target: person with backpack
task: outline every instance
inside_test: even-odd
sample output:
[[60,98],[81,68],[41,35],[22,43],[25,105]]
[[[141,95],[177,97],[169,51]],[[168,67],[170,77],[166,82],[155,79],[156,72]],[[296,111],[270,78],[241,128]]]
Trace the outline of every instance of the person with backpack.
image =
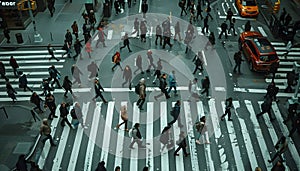
[[119,52],[118,51],[113,55],[112,60],[113,64],[114,62],[114,66],[112,67],[112,71],[114,71],[115,67],[118,66],[119,66],[122,71],[123,71],[123,70],[120,64],[121,60],[121,57]]
[[19,68],[19,66],[16,60],[12,55],[10,58],[10,59],[9,63],[13,70],[14,76],[17,77],[19,76],[17,69]]
[[183,13],[184,11],[186,16],[187,14],[185,7],[186,1],[187,0],[181,0],[178,4],[178,5],[181,9],[181,12],[180,16],[183,16]]
[[203,91],[200,93],[202,94],[206,93],[206,97],[209,98],[209,91],[210,83],[208,75],[207,77],[206,75],[204,79],[202,79],[202,87]]
[[174,91],[174,96],[178,96],[177,91],[177,82],[175,72],[175,70],[171,71],[171,72],[168,77],[169,87],[168,91],[167,92],[169,95],[173,87]]
[[50,43],[49,43],[47,47],[48,52],[51,57],[50,56],[49,61],[52,59],[57,59],[55,60],[59,61],[59,59],[55,57],[54,53],[55,49],[52,47]]
[[49,80],[51,81],[53,78],[53,83],[52,81],[51,86],[52,88],[55,82],[56,84],[58,87],[59,88],[61,88],[61,86],[58,80],[59,78],[60,80],[61,75],[57,69],[56,69],[54,65],[52,65],[52,66],[48,68],[48,71],[50,76]]
[[198,51],[197,55],[195,55],[192,61],[193,63],[194,61],[195,66],[195,70],[194,68],[193,74],[196,74],[197,70],[200,70],[201,73],[203,70],[203,56],[201,51]]
[[187,149],[186,137],[183,131],[181,131],[179,135],[179,140],[176,141],[176,143],[178,146],[179,147],[175,150],[174,155],[175,156],[179,156],[178,152],[181,148],[182,149],[185,156],[186,158],[189,154],[188,152],[187,154],[186,147]]
[[122,105],[120,110],[121,118],[123,121],[122,123],[117,124],[116,128],[119,129],[121,125],[125,124],[125,131],[128,132],[129,132],[128,125],[127,127],[128,123],[128,114],[126,105]]
[[235,53],[234,56],[235,66],[233,71],[235,74],[236,70],[237,68],[240,75],[241,73],[240,68],[242,60],[243,62],[244,60],[243,61],[242,56],[241,51],[239,51]]
[[139,129],[140,125],[139,123],[135,123],[135,124],[131,131],[132,140],[129,146],[130,149],[134,149],[133,145],[136,143],[138,144],[138,148],[146,148],[146,146],[142,144],[142,138],[141,133]]
[[230,96],[230,98],[226,99],[225,104],[225,113],[221,116],[221,120],[223,121],[225,116],[228,114],[228,121],[232,121],[231,114],[231,110],[233,107],[232,99],[233,100]]
[[183,126],[182,122],[181,124],[180,109],[181,104],[180,100],[177,100],[174,106],[171,111],[171,115],[173,118],[173,120],[167,124],[170,126],[172,126],[177,120],[178,122],[178,127],[182,128]]
[[163,145],[163,146],[160,150],[161,154],[163,152],[166,147],[167,147],[168,150],[169,148],[174,146],[174,144],[172,142],[171,130],[171,126],[167,125],[169,126],[164,127],[164,128],[161,133],[159,140]]
[[[196,140],[195,142],[198,144],[201,144],[200,139],[201,135],[203,135],[206,131],[207,133],[206,118],[207,117],[203,116],[200,119],[200,121],[196,122],[195,125],[197,133]],[[209,138],[207,138],[205,143],[208,144],[210,143],[208,139]]]
[[141,79],[137,85],[135,89],[136,93],[138,92],[139,98],[136,104],[140,110],[144,110],[143,109],[142,107],[145,101],[146,95],[146,87],[145,80],[146,79],[142,78]]
[[83,123],[83,116],[81,107],[79,102],[75,102],[73,109],[71,110],[72,124],[74,128],[77,128],[80,123],[83,129],[84,128],[86,129],[87,128]]
[[95,78],[94,83],[95,87],[94,85],[95,89],[95,92],[96,96],[91,100],[96,101],[96,98],[99,97],[101,98],[104,103],[108,103],[107,102],[104,98],[102,94],[103,91],[104,93],[104,90],[99,81],[98,78]]
[[165,95],[166,99],[169,99],[170,98],[169,94],[167,90],[167,84],[166,79],[167,75],[166,74],[162,74],[162,75],[159,80],[160,80],[159,89],[160,87],[161,93],[159,95],[155,96],[154,97],[155,100],[158,100],[156,99],[162,96]]
[[21,71],[18,73],[22,76],[19,77],[19,88],[23,88],[25,92],[27,89],[30,90],[32,92],[34,91],[32,89],[28,87],[28,82],[26,74],[22,74],[24,73]]
[[274,121],[276,119],[274,118],[273,117],[271,113],[272,101],[272,99],[268,94],[265,98],[264,102],[261,104],[261,109],[262,111],[258,114],[256,114],[256,117],[258,117],[264,114],[264,113],[268,113],[270,120],[270,121]]
[[125,33],[125,34],[122,39],[123,41],[123,45],[124,46],[120,47],[120,51],[127,46],[129,52],[132,52],[129,46],[130,42],[129,41],[128,33]]
[[65,89],[64,97],[67,98],[68,97],[67,94],[69,90],[70,92],[74,98],[77,97],[73,94],[72,87],[72,83],[69,79],[67,75],[66,77],[65,75],[62,87]]
[[71,129],[75,129],[74,127],[69,121],[67,117],[69,114],[69,109],[68,111],[69,104],[68,104],[64,102],[62,102],[60,108],[59,107],[60,115],[60,116],[62,119],[60,123],[60,124],[63,128],[64,127],[66,122],[67,124]]

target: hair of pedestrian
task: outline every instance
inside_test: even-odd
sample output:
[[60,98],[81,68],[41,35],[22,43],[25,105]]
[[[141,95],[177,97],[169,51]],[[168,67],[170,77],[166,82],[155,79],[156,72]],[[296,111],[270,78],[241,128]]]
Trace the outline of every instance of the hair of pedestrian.
[[120,170],[120,166],[116,166],[115,171],[119,171]]
[[138,128],[140,125],[139,123],[135,123],[134,128]]

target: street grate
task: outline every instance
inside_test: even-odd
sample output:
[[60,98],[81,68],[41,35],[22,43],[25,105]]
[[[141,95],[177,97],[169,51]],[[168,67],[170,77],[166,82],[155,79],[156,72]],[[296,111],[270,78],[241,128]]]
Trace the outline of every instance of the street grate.
[[13,152],[13,154],[28,154],[32,145],[32,143],[30,142],[21,142],[17,144]]

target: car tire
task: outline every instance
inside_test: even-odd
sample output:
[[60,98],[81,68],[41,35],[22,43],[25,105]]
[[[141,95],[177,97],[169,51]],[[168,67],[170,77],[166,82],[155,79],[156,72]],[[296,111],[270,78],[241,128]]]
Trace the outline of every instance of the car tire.
[[254,71],[253,62],[251,61],[249,61],[249,67],[250,71]]

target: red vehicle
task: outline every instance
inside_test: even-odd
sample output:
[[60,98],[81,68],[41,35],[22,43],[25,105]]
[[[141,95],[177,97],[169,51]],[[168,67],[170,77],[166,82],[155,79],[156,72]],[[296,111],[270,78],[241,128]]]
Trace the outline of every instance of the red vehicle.
[[274,48],[267,38],[262,36],[259,32],[254,31],[250,31],[248,32],[243,32],[240,36],[238,41],[239,45],[239,48],[243,53],[246,59],[249,63],[249,67],[251,71],[267,71],[270,69],[270,65],[275,62],[279,63],[279,59],[277,54]]

